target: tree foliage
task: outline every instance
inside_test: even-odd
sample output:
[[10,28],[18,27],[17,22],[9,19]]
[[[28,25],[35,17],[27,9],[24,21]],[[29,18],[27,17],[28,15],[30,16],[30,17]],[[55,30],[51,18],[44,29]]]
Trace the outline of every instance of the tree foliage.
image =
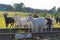
[[60,6],[57,10],[57,13],[60,13]]
[[24,11],[24,4],[23,3],[19,3],[19,4],[16,3],[13,5],[14,11]]

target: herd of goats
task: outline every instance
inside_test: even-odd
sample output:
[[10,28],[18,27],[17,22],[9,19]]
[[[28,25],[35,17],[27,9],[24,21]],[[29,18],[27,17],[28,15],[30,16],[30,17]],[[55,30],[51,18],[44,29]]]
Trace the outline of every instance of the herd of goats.
[[[42,31],[46,28],[51,28],[53,25],[54,19],[47,17],[43,18],[45,17],[36,17],[38,16],[34,17],[30,16],[33,14],[29,14],[26,18],[22,18],[18,15],[16,15],[13,17],[8,17],[8,14],[6,13],[2,14],[4,15],[5,23],[6,23],[6,27],[7,29],[9,24],[11,24],[11,27],[13,27],[15,22],[15,27],[17,27],[21,28],[19,27],[24,28],[22,27],[27,28],[31,28],[32,32],[41,32]],[[46,31],[47,30],[45,30],[45,31]]]

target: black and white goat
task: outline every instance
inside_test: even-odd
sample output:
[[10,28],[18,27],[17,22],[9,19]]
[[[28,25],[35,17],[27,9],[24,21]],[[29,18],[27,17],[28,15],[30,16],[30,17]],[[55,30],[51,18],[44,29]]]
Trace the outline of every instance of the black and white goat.
[[14,24],[14,18],[10,17],[7,17],[7,13],[5,14],[3,14],[5,19],[6,27],[7,28],[10,23],[11,26],[9,27],[12,28],[10,27],[15,25]]

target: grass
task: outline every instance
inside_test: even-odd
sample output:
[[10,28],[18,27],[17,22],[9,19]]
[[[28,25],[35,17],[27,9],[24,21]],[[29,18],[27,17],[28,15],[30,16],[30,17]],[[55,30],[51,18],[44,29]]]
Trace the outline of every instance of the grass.
[[[9,11],[6,13],[10,14],[7,16],[12,16],[13,17],[15,15],[20,15],[20,17],[24,18],[28,16],[30,14],[26,12],[13,12]],[[4,18],[2,14],[4,13],[4,11],[0,11],[0,28],[6,28],[5,23],[5,22]],[[54,28],[60,28],[60,24],[58,24],[54,23]],[[40,13],[40,14],[38,15],[43,17],[45,15]],[[50,15],[52,14],[48,14],[46,15]],[[8,28],[9,28],[9,27],[8,26]]]

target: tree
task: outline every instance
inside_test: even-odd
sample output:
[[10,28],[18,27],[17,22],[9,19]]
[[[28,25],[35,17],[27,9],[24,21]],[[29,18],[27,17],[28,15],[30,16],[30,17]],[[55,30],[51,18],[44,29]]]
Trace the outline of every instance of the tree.
[[60,13],[60,6],[57,10],[57,13]]
[[54,7],[47,12],[51,13],[56,13],[56,7],[54,6]]
[[55,5],[52,9],[53,13],[56,13],[56,8]]
[[23,3],[19,3],[19,4],[16,3],[13,5],[14,11],[24,11],[25,7]]

